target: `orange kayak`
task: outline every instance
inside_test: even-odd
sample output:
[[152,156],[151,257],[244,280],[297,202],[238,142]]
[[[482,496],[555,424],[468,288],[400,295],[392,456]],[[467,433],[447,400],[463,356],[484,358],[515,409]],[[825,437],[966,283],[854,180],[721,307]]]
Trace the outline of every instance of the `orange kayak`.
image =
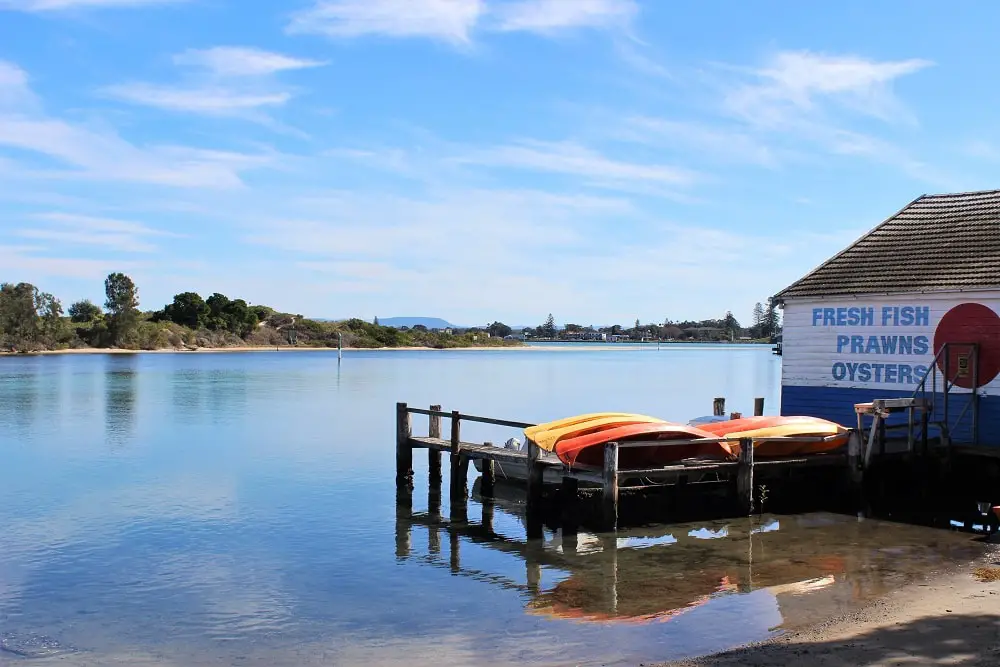
[[[590,465],[603,466],[603,445],[612,442],[623,442],[633,440],[692,440],[700,438],[710,439],[720,437],[694,427],[665,422],[626,424],[590,433],[585,433],[561,440],[555,446],[554,452],[566,465],[573,465],[577,462]],[[735,454],[727,443],[707,442],[676,445],[624,448],[619,451],[619,464],[621,468],[636,468],[660,466],[693,457],[730,458]]]
[[[729,440],[737,440],[747,438],[754,440],[754,456],[771,457],[821,453],[835,450],[845,445],[849,438],[849,430],[840,425],[820,418],[804,416],[762,416],[702,424],[698,428],[717,437],[724,437]],[[804,438],[831,437],[826,441],[811,441]],[[730,446],[737,454],[740,448],[736,443]]]

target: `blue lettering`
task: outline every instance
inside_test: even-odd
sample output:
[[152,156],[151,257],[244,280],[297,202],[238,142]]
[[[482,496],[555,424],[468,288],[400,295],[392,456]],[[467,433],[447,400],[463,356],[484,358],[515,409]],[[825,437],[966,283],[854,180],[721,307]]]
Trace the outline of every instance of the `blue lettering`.
[[841,308],[837,308],[837,326],[847,326],[847,311],[848,309],[844,307],[839,307]]
[[848,373],[848,379],[853,382],[855,378],[855,373],[857,369],[858,363],[845,363]]
[[899,325],[904,326],[912,326],[914,322],[914,312],[915,310],[913,306],[903,306],[900,311],[900,318]]
[[889,306],[883,306],[882,309],[882,326],[888,326],[889,321],[891,320],[893,307]]
[[835,362],[832,367],[832,375],[834,380],[840,381],[845,379],[847,372],[846,365],[842,362]]
[[860,322],[860,308],[856,307],[851,307],[847,309],[848,326],[857,326]]
[[885,382],[890,383],[898,383],[898,378],[897,374],[898,370],[898,365],[894,364],[887,364],[885,367],[885,375],[884,373]]
[[851,337],[851,354],[864,354],[864,348],[865,338],[860,335],[855,335]]
[[896,336],[882,336],[881,338],[882,354],[895,354],[897,345],[898,337]]
[[866,362],[858,365],[857,373],[857,377],[859,382],[870,382],[872,377],[871,364]]
[[899,355],[909,355],[913,354],[913,336],[899,336]]
[[875,363],[871,365],[874,371],[875,382],[880,383],[882,382],[882,372],[886,364]]
[[916,336],[913,340],[913,352],[917,355],[924,355],[928,353],[930,344],[927,336]]
[[929,326],[929,306],[924,306],[915,308],[915,326]]
[[928,366],[918,365],[913,367],[913,372],[916,382],[922,381],[928,372]]
[[850,337],[845,335],[837,335],[837,352],[842,353],[845,346],[849,345],[850,341]]
[[836,310],[833,308],[825,308],[823,317],[824,321],[824,326],[836,326]]
[[868,307],[861,310],[861,317],[860,326],[874,326],[874,307]]
[[868,339],[867,346],[865,350],[865,354],[880,354],[881,352],[879,345],[878,337],[874,336],[870,336]]
[[819,308],[814,308],[812,311],[812,326],[817,326],[822,317],[823,309]]
[[913,384],[913,376],[912,378],[913,368],[908,364],[900,364],[899,369],[899,383],[904,384]]

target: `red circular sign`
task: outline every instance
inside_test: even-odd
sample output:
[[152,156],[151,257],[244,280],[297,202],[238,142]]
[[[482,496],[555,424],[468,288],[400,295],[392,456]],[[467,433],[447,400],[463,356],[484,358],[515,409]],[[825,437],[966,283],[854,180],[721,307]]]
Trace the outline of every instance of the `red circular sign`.
[[[936,356],[946,343],[950,344],[947,363],[949,379],[961,388],[972,388],[974,376],[979,386],[986,385],[1000,374],[1000,316],[989,307],[978,303],[963,303],[952,308],[942,317],[936,328],[934,336],[934,351]],[[962,344],[978,344],[978,375],[972,367],[972,346]],[[945,355],[938,359],[938,368],[945,373]]]

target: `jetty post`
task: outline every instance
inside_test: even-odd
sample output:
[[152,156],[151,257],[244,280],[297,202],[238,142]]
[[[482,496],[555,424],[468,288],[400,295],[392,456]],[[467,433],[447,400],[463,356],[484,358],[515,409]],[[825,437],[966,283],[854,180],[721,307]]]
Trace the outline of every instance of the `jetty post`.
[[[428,472],[429,482],[432,487],[440,488],[442,480],[442,468],[441,453],[439,449],[428,448]],[[428,434],[430,438],[441,439],[441,415],[433,414],[429,416],[429,427]],[[441,406],[439,405],[430,405],[430,412],[441,412]]]
[[757,397],[754,401],[754,416],[764,416],[764,411],[765,399],[762,397]]
[[338,361],[342,361],[343,334],[341,332],[338,332]]
[[[493,459],[482,459],[482,474],[481,495],[484,497],[493,497],[496,479],[496,461]],[[488,441],[484,443],[484,447],[493,447],[493,443]]]
[[405,402],[399,402],[397,406],[397,424],[396,433],[397,437],[396,448],[396,487],[408,487],[412,485],[413,474],[412,463],[412,447],[411,443],[412,429],[410,413]]
[[725,416],[725,405],[726,401],[725,397],[716,397],[713,401],[713,416]]
[[542,523],[540,515],[540,507],[543,491],[543,484],[544,466],[541,460],[542,450],[530,437],[527,441],[528,452],[526,461],[527,471],[527,527],[529,539],[542,537]]
[[617,441],[604,445],[604,457],[602,493],[603,517],[606,530],[617,530],[619,492],[619,477],[618,473],[619,461],[619,446]]
[[748,514],[753,510],[754,454],[753,440],[749,438],[741,438],[740,443],[736,484],[737,496],[740,508]]
[[467,492],[468,458],[462,455],[462,445],[460,437],[460,413],[452,410],[451,425],[451,454],[450,465],[451,497],[453,501],[465,498]]

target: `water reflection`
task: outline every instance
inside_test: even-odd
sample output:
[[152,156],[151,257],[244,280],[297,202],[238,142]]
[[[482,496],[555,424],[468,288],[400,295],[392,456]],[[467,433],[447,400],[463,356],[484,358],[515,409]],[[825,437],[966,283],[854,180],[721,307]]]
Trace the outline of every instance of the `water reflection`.
[[137,366],[139,362],[139,356],[135,354],[110,354],[105,356],[106,367],[104,375],[105,391],[105,440],[114,448],[118,448],[132,438],[135,422],[135,413],[137,382]]
[[[397,509],[397,559],[414,559],[429,566],[446,567],[453,573],[524,594],[524,613],[548,619],[633,625],[668,621],[699,608],[703,614],[742,617],[761,613],[762,605],[776,614],[779,621],[761,629],[761,639],[772,629],[796,629],[859,605],[904,584],[920,579],[931,569],[973,558],[982,550],[966,536],[899,524],[828,514],[764,516],[634,529],[611,534],[580,532],[575,535],[551,531],[541,540],[516,539],[493,530],[499,513],[524,525],[523,505],[486,499],[479,504],[483,516],[478,522],[443,520],[437,512],[415,513],[405,499]],[[522,578],[511,577],[506,566],[495,572],[463,563],[462,543],[479,545],[521,561],[525,570]],[[427,531],[428,549],[414,548],[412,531]],[[447,556],[440,553],[441,533],[446,533],[451,544]],[[553,580],[550,585],[540,585],[545,571]]]

